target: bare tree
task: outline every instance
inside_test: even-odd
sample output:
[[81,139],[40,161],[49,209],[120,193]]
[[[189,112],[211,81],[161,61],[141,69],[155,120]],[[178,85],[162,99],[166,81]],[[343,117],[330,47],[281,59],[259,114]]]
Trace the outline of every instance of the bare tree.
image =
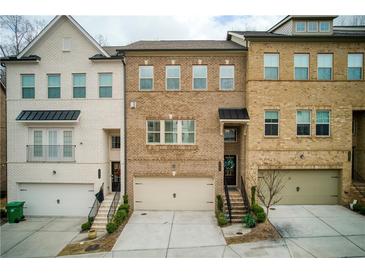
[[98,43],[102,46],[107,46],[108,44],[108,42],[107,37],[101,34],[97,34],[95,38]]

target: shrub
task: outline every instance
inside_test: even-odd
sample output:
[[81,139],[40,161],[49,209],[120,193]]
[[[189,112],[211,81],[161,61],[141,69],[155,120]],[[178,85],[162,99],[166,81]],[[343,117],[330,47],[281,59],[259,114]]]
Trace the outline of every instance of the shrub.
[[360,214],[365,215],[365,206],[362,206],[359,212]]
[[251,205],[255,205],[256,203],[256,186],[252,186],[251,189]]
[[358,212],[361,210],[362,206],[358,203],[357,203],[353,205],[353,211]]
[[247,226],[245,227],[252,228],[256,226],[256,221],[252,214],[247,214],[243,217],[242,222]]
[[92,223],[88,221],[88,222],[82,224],[81,226],[81,230],[84,231],[89,230],[91,228],[92,224]]
[[129,204],[128,201],[128,195],[123,195],[123,203],[125,204]]
[[92,217],[88,217],[88,222],[90,222],[92,224],[94,220],[94,218]]
[[117,224],[113,223],[115,222],[110,222],[112,223],[108,223],[106,226],[106,229],[109,234],[110,234],[117,230],[118,227]]
[[127,213],[123,208],[122,210],[118,210],[115,215],[114,218],[114,222],[117,226],[118,228],[122,222],[123,222],[127,215]]
[[226,225],[228,222],[223,212],[220,212],[218,215],[217,219],[218,221],[218,225],[221,226]]
[[120,210],[124,210],[128,213],[130,208],[131,207],[127,204],[121,204],[118,209],[118,212]]
[[251,208],[253,213],[256,215],[259,213],[264,212],[265,212],[263,208],[259,205],[257,204],[253,204],[252,208]]
[[221,195],[218,195],[216,196],[217,200],[217,208],[219,212],[223,212],[223,199]]
[[256,215],[256,219],[258,223],[262,223],[266,221],[266,213],[264,212],[258,212]]

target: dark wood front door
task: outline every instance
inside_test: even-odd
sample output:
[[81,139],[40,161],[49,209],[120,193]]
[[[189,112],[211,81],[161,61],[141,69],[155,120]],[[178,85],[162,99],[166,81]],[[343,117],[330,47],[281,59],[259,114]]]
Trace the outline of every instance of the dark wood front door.
[[224,184],[228,186],[236,186],[236,166],[237,162],[236,155],[225,155],[224,158]]
[[121,188],[120,181],[120,162],[112,162],[111,165],[112,183],[112,192],[120,192]]

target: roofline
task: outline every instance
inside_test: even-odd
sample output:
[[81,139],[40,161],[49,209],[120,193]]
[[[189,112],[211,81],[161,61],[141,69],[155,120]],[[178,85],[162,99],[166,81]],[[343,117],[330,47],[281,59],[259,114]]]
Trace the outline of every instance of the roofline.
[[274,41],[272,40],[281,41],[308,41],[306,42],[315,41],[327,42],[336,41],[361,41],[361,42],[365,41],[365,36],[361,37],[357,36],[319,36],[321,35],[315,36],[284,36],[272,36],[268,37],[257,35],[255,36],[245,36],[245,39],[249,41]]
[[153,51],[245,51],[249,50],[245,47],[241,47],[243,48],[231,49],[212,48],[202,49],[183,49],[179,48],[173,49],[117,49],[118,54],[119,53],[128,52],[141,52],[146,51],[144,52]]
[[271,32],[275,30],[290,20],[296,18],[311,18],[309,17],[318,18],[322,18],[320,17],[327,18],[331,18],[333,19],[337,17],[337,15],[314,15],[310,16],[306,15],[288,15],[285,17],[269,29],[268,32]]
[[17,57],[21,58],[43,37],[48,30],[54,26],[56,22],[57,22],[64,16],[69,19],[74,26],[95,46],[101,53],[108,57],[110,57],[110,56],[94,38],[70,15],[56,15],[47,25],[30,43],[19,53]]

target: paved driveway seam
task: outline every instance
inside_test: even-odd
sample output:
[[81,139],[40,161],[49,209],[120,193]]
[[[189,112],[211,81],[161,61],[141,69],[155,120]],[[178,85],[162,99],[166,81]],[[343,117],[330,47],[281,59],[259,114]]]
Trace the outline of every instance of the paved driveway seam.
[[[305,251],[309,254],[315,258],[318,258],[308,250],[301,246],[297,243],[293,241],[289,238],[284,240],[286,242],[286,240],[290,241],[293,244]],[[287,245],[286,243],[287,248],[288,248],[289,252],[290,253],[292,258],[294,258],[294,257],[290,249]],[[332,235],[331,237],[333,237]]]
[[171,236],[173,228],[175,215],[175,211],[173,211],[173,216],[172,218],[170,231],[169,235],[168,244],[166,249],[165,258],[167,258],[168,252],[170,245]]

